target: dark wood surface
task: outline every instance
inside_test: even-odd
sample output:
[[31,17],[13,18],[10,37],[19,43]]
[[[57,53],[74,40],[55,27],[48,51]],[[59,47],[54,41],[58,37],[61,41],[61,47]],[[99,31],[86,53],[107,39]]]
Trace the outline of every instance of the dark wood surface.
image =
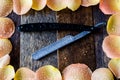
[[12,12],[8,17],[12,19],[14,21],[16,28],[14,35],[10,38],[11,42],[12,42],[13,48],[12,52],[10,54],[11,59],[10,64],[14,66],[14,67],[16,71],[19,67],[20,63],[20,34],[18,30],[17,31],[17,27],[20,23],[20,19],[21,20],[20,16],[19,16]]
[[[68,34],[75,35],[79,33],[79,31],[55,31],[49,32],[51,31],[41,32],[37,32],[25,33],[21,32],[20,34],[20,36],[18,31],[16,31],[15,35],[11,38],[14,48],[12,53],[11,54],[12,59],[11,62],[15,67],[16,69],[20,66],[21,68],[22,66],[27,67],[35,71],[37,69],[41,66],[49,64],[58,67],[61,71],[68,65],[74,63],[84,63],[88,65],[92,70],[94,70],[99,67],[107,67],[107,64],[109,60],[104,54],[101,46],[104,38],[107,34],[106,33],[106,29],[104,28],[102,28],[96,32],[89,35],[84,38],[77,41],[55,52],[37,61],[32,60],[31,55],[32,53],[41,48],[52,43]],[[94,25],[102,21],[107,21],[108,17],[109,16],[105,16],[99,9],[98,6],[93,6],[95,7],[84,8],[86,7],[80,7],[77,11],[73,12],[67,9],[57,12],[55,12],[47,8],[47,7],[43,10],[38,12],[33,10],[31,10],[25,15],[21,16],[21,17],[14,14],[11,14],[10,17],[14,20],[16,25],[21,24],[29,23],[42,22],[54,22],[61,23],[59,22],[66,23],[72,23],[88,25]]]
[[[94,34],[94,38],[95,44],[94,42],[95,47],[96,61],[96,68],[105,67],[107,67],[108,63],[110,59],[105,55],[102,49],[102,43],[105,36],[107,36],[106,27],[104,27],[99,30],[98,31],[98,32]],[[93,18],[94,24],[96,24],[103,21],[106,22],[107,22],[108,18],[110,17],[105,15],[99,10],[98,5],[97,7],[93,7]]]
[[[93,42],[94,44],[93,34],[92,34],[88,36],[75,42],[75,43],[69,45],[59,50],[58,49],[58,54],[59,60],[58,58],[59,66],[59,67],[61,71],[67,66],[73,63],[84,63],[88,65],[92,70],[95,69],[96,64],[95,59],[94,47]],[[58,12],[58,22],[67,23],[83,24],[86,25],[93,25],[92,18],[92,9],[91,7],[87,8],[85,8],[81,7],[81,8],[76,11],[77,12],[72,12],[69,10]],[[80,32],[72,31],[59,31],[57,36],[58,38],[59,39],[63,37],[68,34],[75,35],[79,33]],[[92,61],[92,65],[91,63]]]

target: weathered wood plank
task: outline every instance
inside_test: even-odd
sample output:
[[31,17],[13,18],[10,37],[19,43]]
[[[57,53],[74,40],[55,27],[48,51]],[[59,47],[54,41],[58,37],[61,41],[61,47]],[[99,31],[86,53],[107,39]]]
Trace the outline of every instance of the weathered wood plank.
[[[58,51],[58,58],[59,68],[61,71],[67,66],[70,64],[77,63],[82,63],[86,64],[93,70],[95,69],[96,65],[95,57],[94,48],[94,41],[93,34],[90,35],[82,39],[77,41],[74,43],[59,50]],[[73,12],[69,10],[65,10],[58,12],[57,16],[58,16],[57,18],[58,22],[67,23],[74,23],[78,24],[91,25],[93,24],[92,17],[92,9],[90,6],[89,8],[81,7],[81,8],[74,12]],[[58,32],[57,36],[59,40],[61,38],[68,34],[70,34],[74,35],[80,33],[76,31],[58,31]]]
[[[22,33],[21,31],[20,41],[21,39],[20,43],[21,41],[20,46],[21,46],[20,49],[21,53],[20,51],[20,66],[24,66],[29,68],[33,70],[35,70],[39,68],[41,66],[45,65],[50,64],[54,66],[57,66],[57,61],[56,52],[52,53],[54,54],[49,55],[46,57],[37,61],[32,60],[31,55],[32,53],[41,48],[54,42],[55,40],[56,42],[56,31],[52,31],[52,32],[47,31],[45,32],[38,32],[26,33]],[[33,10],[32,10],[27,14],[23,16],[22,15],[21,22],[22,24],[29,23],[44,22],[56,22],[56,13],[52,11],[47,8],[41,11],[37,12]]]
[[[95,42],[95,46],[96,60],[97,65],[96,68],[103,67],[107,67],[109,60],[109,58],[107,58],[103,51],[102,47],[102,43],[105,36],[107,36],[106,29],[106,27],[102,27],[101,29],[97,31],[98,32],[94,34]],[[93,12],[94,24],[96,24],[100,22],[107,22],[109,16],[104,15],[100,10],[98,6],[94,7],[93,8]]]
[[[58,66],[61,71],[67,66],[70,64],[75,63],[84,63],[88,65],[92,70],[96,69],[96,68],[105,66],[106,67],[109,60],[104,54],[101,47],[103,38],[107,35],[106,34],[105,28],[102,29],[97,32],[97,33],[89,35],[86,37],[82,39],[77,41],[74,43],[59,50],[58,51],[58,57],[56,57],[56,52],[38,61],[35,61],[31,59],[31,54],[40,48],[41,48],[55,41],[56,41],[56,37],[57,35],[57,39],[59,39],[63,37],[68,34],[70,34],[75,35],[79,33],[79,31],[58,31],[56,35],[56,31],[51,32],[47,31],[49,32],[30,33],[21,33],[20,40],[21,43],[20,44],[20,66],[23,66],[28,67],[33,70],[35,70],[44,65],[49,64],[56,66],[57,66],[57,58],[58,60]],[[72,23],[88,25],[92,25],[102,21],[106,21],[108,17],[102,14],[98,8],[98,7],[94,6],[96,7],[90,7],[88,8],[82,7],[76,11],[74,12],[71,11],[67,9],[61,11],[56,14],[57,13],[52,11],[47,8],[41,11],[37,12],[36,12],[33,10],[32,10],[27,14],[23,16],[22,15],[21,22],[22,24],[26,23],[43,22],[49,22],[68,23]]]

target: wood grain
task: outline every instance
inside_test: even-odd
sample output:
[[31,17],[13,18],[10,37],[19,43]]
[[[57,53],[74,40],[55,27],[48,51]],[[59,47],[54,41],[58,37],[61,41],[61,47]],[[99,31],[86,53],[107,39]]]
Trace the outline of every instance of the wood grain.
[[[107,37],[106,28],[107,27],[102,27],[101,29],[97,31],[98,32],[94,34],[95,41],[94,45],[95,43],[95,49],[96,57],[96,61],[97,67],[96,68],[104,67],[108,67],[107,66],[110,59],[105,55],[102,48],[102,44],[103,40],[105,37],[106,35]],[[93,17],[94,21],[93,19],[94,23],[95,24],[96,24],[100,22],[107,22],[109,16],[104,15],[99,9],[99,6],[95,6],[97,7],[93,7]]]
[[[87,64],[93,71],[96,67],[96,63],[94,49],[94,41],[93,34],[90,35],[82,39],[77,41],[74,43],[59,50],[58,51],[58,58],[59,68],[61,71],[67,66],[74,63],[82,63]],[[58,16],[57,18],[58,22],[65,23],[73,23],[80,24],[89,25],[93,25],[92,16],[92,9],[91,7],[87,8],[85,8],[81,7],[81,8],[74,12],[70,11],[71,10],[66,10],[59,12],[58,12],[57,16]],[[59,39],[69,34],[74,35],[78,34],[80,32],[73,31],[69,32],[71,31],[58,31],[57,38],[58,36],[58,40]]]
[[[21,67],[24,66],[29,68],[33,70],[35,70],[39,68],[41,66],[45,65],[50,64],[54,66],[57,66],[57,61],[56,52],[55,52],[40,60],[36,61],[32,60],[32,56],[31,58],[32,53],[41,48],[54,42],[55,40],[56,42],[56,31],[51,32],[47,31],[45,32],[39,32],[23,33],[21,31],[20,41],[21,39],[20,43],[21,41],[20,46],[20,65]],[[29,23],[44,22],[56,22],[56,13],[52,11],[47,8],[48,9],[45,9],[41,11],[37,12],[33,10],[32,10],[27,14],[22,16],[21,20],[21,24]]]
[[[44,58],[37,61],[32,60],[31,55],[34,52],[39,49],[56,41],[56,40],[61,38],[69,34],[74,35],[75,35],[81,32],[77,31],[51,31],[53,32],[48,31],[44,32],[37,32],[25,33],[21,32],[20,39],[20,67],[24,66],[29,68],[35,71],[37,69],[41,66],[45,65],[50,64],[59,68],[61,72],[66,66],[70,65],[68,64],[78,63],[82,63],[86,64],[93,70],[100,67],[107,67],[107,64],[109,60],[110,59],[106,57],[102,49],[101,45],[104,38],[107,34],[106,35],[106,30],[105,28],[101,28],[103,29],[97,31],[97,33],[93,33],[84,38],[77,41],[61,49],[56,52],[52,53],[52,54],[45,57]],[[77,11],[73,12],[67,9],[57,12],[55,12],[47,8],[44,9],[44,10],[37,12],[33,10],[32,10],[27,14],[22,16],[21,19],[21,24],[31,23],[42,22],[48,22],[67,23],[81,24],[88,25],[94,25],[102,21],[107,21],[107,20],[109,16],[104,16],[106,15],[102,14],[97,5],[93,7],[84,8],[86,7],[80,7]],[[59,54],[56,54],[57,53]]]

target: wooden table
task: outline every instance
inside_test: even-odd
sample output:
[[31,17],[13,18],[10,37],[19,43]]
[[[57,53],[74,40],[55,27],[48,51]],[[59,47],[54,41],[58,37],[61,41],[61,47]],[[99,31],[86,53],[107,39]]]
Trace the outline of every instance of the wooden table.
[[[102,47],[102,42],[105,36],[107,35],[105,27],[104,27],[99,30],[98,31],[91,34],[86,37],[71,44],[49,55],[37,61],[33,60],[32,61],[31,54],[34,52],[39,49],[56,41],[56,40],[61,38],[69,34],[75,35],[76,34],[80,32],[78,31],[53,31],[37,32],[25,33],[21,32],[20,34],[17,30],[16,31],[14,35],[11,39],[13,44],[13,50],[11,54],[11,64],[17,69],[22,66],[27,67],[35,71],[37,69],[41,66],[45,65],[50,64],[57,67],[62,71],[67,65],[74,63],[84,63],[86,64],[93,70],[100,67],[107,67],[107,64],[109,60],[105,55],[103,52]],[[93,6],[95,7],[84,8],[86,7],[80,7],[77,11],[73,12],[67,9],[57,12],[55,12],[47,8],[47,7],[43,10],[38,12],[33,10],[31,10],[25,15],[21,16],[17,16],[17,15],[13,13],[8,17],[11,17],[14,21],[16,25],[16,30],[19,24],[31,23],[42,22],[47,22],[66,23],[72,23],[88,25],[94,25],[98,23],[103,21],[107,21],[108,17],[109,16],[105,16],[99,9],[98,6]]]

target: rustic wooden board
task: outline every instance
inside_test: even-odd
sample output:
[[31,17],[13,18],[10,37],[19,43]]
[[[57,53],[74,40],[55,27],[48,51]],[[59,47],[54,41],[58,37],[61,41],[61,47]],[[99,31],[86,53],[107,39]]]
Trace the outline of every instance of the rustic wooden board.
[[[30,69],[35,70],[39,68],[41,66],[48,64],[50,64],[57,67],[58,66],[61,71],[68,65],[74,63],[84,63],[88,65],[92,70],[94,70],[99,67],[103,67],[103,66],[107,67],[107,64],[109,60],[104,54],[101,46],[102,44],[103,39],[106,35],[106,33],[105,28],[100,29],[97,33],[93,33],[84,38],[73,43],[61,49],[56,52],[52,53],[52,54],[45,57],[44,58],[37,61],[32,60],[31,55],[32,53],[41,48],[52,43],[58,39],[62,38],[63,37],[68,34],[75,35],[79,33],[79,31],[57,31],[59,32],[54,31],[50,32],[50,31],[43,32],[25,33],[21,32],[20,39],[20,67],[25,66],[25,67],[29,67]],[[42,22],[49,22],[68,23],[72,23],[88,25],[94,25],[99,22],[104,21],[106,21],[108,17],[102,14],[97,6],[93,6],[95,7],[84,8],[86,7],[79,7],[81,8],[74,12],[73,12],[67,9],[63,10],[59,12],[55,12],[47,8],[41,11],[37,12],[33,10],[32,10],[27,14],[22,16],[21,19],[21,24],[29,23]],[[57,53],[59,54],[56,54]]]
[[[47,31],[45,32],[39,32],[23,33],[21,31],[20,40],[20,52],[21,50],[20,55],[20,65],[21,67],[24,66],[29,68],[33,70],[35,70],[39,68],[41,66],[45,65],[50,64],[54,66],[57,66],[57,61],[56,52],[40,60],[36,61],[32,60],[31,55],[32,53],[41,48],[54,42],[55,40],[56,42],[56,31],[51,32]],[[29,23],[44,22],[56,22],[56,18],[55,15],[56,13],[52,11],[47,8],[48,9],[41,10],[43,11],[36,12],[33,10],[32,10],[27,14],[22,16],[21,19],[21,24]]]
[[[98,32],[94,34],[95,41],[94,45],[95,43],[95,47],[96,59],[96,65],[97,63],[96,68],[104,67],[107,67],[108,63],[110,59],[105,55],[102,48],[102,44],[103,40],[105,37],[106,35],[107,37],[106,28],[107,27],[102,27]],[[101,11],[100,12],[99,6],[95,6],[97,7],[93,7],[93,14],[94,24],[96,24],[100,22],[107,22],[109,16],[104,15]]]
[[[87,64],[93,71],[96,67],[96,63],[94,49],[94,43],[93,34],[92,34],[88,36],[71,44],[71,45],[65,47],[59,50],[58,51],[58,58],[59,68],[61,71],[67,66],[74,63],[83,63]],[[57,17],[58,22],[67,23],[73,23],[80,24],[89,25],[93,25],[92,14],[92,9],[91,7],[87,8],[85,8],[81,7],[81,8],[74,12],[73,12],[69,10],[58,12],[58,19]],[[73,35],[77,34],[80,32],[72,31],[59,31],[57,35],[58,39],[59,39],[65,36],[66,35],[70,34]]]

